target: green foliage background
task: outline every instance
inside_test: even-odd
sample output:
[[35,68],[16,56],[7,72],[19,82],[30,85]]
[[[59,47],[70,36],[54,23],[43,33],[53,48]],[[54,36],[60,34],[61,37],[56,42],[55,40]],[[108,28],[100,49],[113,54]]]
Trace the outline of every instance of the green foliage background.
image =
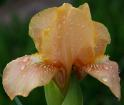
[[[84,105],[124,105],[124,0],[71,0],[67,2],[71,2],[74,6],[78,7],[80,5],[85,2],[88,2],[91,9],[92,16],[93,20],[95,20],[101,22],[106,25],[111,35],[111,39],[112,39],[111,45],[108,46],[106,53],[111,56],[111,59],[117,61],[119,65],[120,69],[121,85],[121,89],[122,97],[120,101],[120,102],[114,97],[107,87],[102,84],[95,79],[89,76],[88,76],[82,81],[81,82],[82,92],[83,90]],[[35,47],[32,40],[31,39],[28,35],[28,27],[30,18],[25,21],[20,21],[19,17],[15,15],[14,15],[10,24],[4,24],[0,21],[0,73],[2,77],[2,72],[6,64],[13,59],[26,54],[30,54],[36,51]],[[27,105],[46,105],[46,101],[45,101],[43,88],[35,88],[27,98],[19,97],[12,101],[10,100],[3,89],[2,84],[2,79],[0,76],[0,105],[22,105],[20,104]],[[4,0],[1,0],[0,5],[4,4]],[[19,103],[20,99],[21,103]]]

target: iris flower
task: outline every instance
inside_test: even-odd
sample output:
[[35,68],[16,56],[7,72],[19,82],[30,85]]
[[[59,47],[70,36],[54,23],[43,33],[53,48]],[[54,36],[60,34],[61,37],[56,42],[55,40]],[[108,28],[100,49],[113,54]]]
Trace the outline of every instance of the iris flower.
[[28,96],[31,91],[35,88],[39,86],[44,86],[48,84],[52,79],[62,91],[69,86],[68,85],[70,78],[72,72],[75,71],[75,75],[78,75],[78,77],[83,78],[87,73],[100,81],[108,87],[117,98],[120,98],[120,80],[119,76],[118,65],[116,62],[109,60],[109,57],[106,55],[104,55],[107,44],[110,44],[111,39],[108,31],[106,27],[102,24],[98,22],[92,20],[90,10],[88,4],[86,3],[82,5],[78,8],[73,7],[70,3],[64,3],[62,6],[49,8],[36,14],[31,20],[29,27],[29,33],[34,42],[37,49],[36,53],[31,55],[27,55],[18,58],[8,63],[4,70],[3,75],[3,86],[8,96],[12,99],[17,95],[21,95],[25,97]]

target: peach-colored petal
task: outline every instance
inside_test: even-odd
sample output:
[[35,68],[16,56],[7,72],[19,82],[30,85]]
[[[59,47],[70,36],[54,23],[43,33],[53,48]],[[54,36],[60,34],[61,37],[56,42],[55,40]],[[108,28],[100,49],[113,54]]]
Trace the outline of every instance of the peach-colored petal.
[[[103,55],[104,55],[107,44],[109,44],[111,40],[109,33],[106,27],[102,24],[98,22],[92,21],[92,22],[94,26],[94,33],[96,34],[95,37],[95,41],[96,45],[95,50],[96,54],[95,54],[97,57]],[[88,4],[86,3],[80,6],[79,7],[79,8],[82,12],[84,15],[85,16],[88,18],[90,17],[91,18],[90,10]]]
[[39,52],[43,54],[46,57],[53,62],[57,62],[60,61],[65,67],[70,69],[70,68],[75,60],[78,60],[86,64],[92,61],[93,61],[95,53],[94,51],[95,45],[95,37],[94,26],[92,21],[88,4],[84,4],[82,7],[82,10],[74,7],[68,3],[64,3],[62,6],[58,7],[50,8],[36,14],[31,20],[29,28],[29,33],[30,35],[33,39]]
[[70,47],[71,51],[72,59],[74,63],[78,61],[84,64],[91,63],[93,61],[95,53],[94,51],[95,45],[95,36],[94,27],[91,17],[90,13],[90,9],[89,9],[87,4],[83,4],[85,5],[82,5],[82,9],[72,7],[69,12],[67,18],[66,26],[65,26],[67,30],[65,33],[65,35],[68,35],[67,39],[69,36],[70,38],[69,40],[71,44]]
[[[57,7],[53,7],[53,8],[46,9],[42,11],[41,11],[32,17],[32,18],[29,25],[29,34],[32,38],[34,41],[36,47],[39,52],[43,51],[42,50],[42,47],[45,41],[46,44],[44,45],[48,45],[50,40],[51,40],[49,36],[51,32],[52,33],[55,34],[53,31],[55,30],[53,29],[55,24],[57,23],[55,22],[57,17],[56,8]],[[46,46],[46,49],[50,47],[48,46]]]
[[100,63],[100,62],[96,64],[91,64],[90,66],[90,64],[86,66],[85,65],[82,69],[90,75],[94,77],[110,88],[110,89],[115,96],[120,99],[120,81],[118,68],[118,64],[115,62],[108,60],[104,61],[106,62]]
[[102,24],[98,22],[94,22],[96,21],[93,22],[96,34],[96,46],[95,50],[96,54],[95,55],[97,56],[104,55],[107,45],[108,44],[110,44],[111,39],[108,31],[106,27]]
[[16,59],[7,64],[7,65],[3,73],[3,86],[6,92],[11,99],[13,99],[15,96],[20,95],[27,97],[31,90],[39,86],[42,86],[48,84],[51,79],[52,79],[55,74],[57,70],[57,68],[51,64],[45,64],[42,59],[41,56],[37,55],[28,55]]
[[66,30],[63,29],[65,29],[64,26],[66,15],[67,17],[68,10],[71,6],[70,4],[66,3],[63,4],[63,5],[59,7],[55,7],[47,9],[36,14],[31,20],[29,27],[29,33],[31,37],[32,37],[39,52],[40,53],[41,53],[46,57],[49,59],[47,60],[53,62],[51,63],[56,63],[60,62],[61,63],[68,68],[69,67],[70,69],[71,65],[66,63],[70,62],[70,57],[68,56],[72,55],[68,53],[67,49],[69,49],[69,46],[67,46],[68,44],[66,43],[70,41],[66,39],[68,38],[64,35]]
[[81,10],[84,15],[85,16],[90,19],[91,19],[91,15],[90,10],[88,3],[84,3],[84,4],[79,6],[78,8]]

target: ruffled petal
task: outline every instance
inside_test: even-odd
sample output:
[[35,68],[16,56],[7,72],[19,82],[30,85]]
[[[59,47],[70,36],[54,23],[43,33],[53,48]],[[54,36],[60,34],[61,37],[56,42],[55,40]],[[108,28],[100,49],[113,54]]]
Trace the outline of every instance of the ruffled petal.
[[90,10],[88,3],[83,3],[85,4],[81,5],[78,7],[82,12],[86,18],[91,19],[91,15]]
[[115,96],[120,99],[120,81],[118,68],[118,64],[115,62],[108,60],[104,61],[106,62],[100,63],[102,62],[95,64],[91,64],[90,66],[90,64],[86,66],[85,66],[81,69],[83,70],[90,75],[97,79],[110,88],[110,89]]
[[47,49],[51,47],[49,47],[51,43],[50,43],[52,39],[51,40],[51,35],[55,35],[54,34],[56,35],[55,30],[54,31],[56,24],[57,15],[56,8],[58,7],[54,7],[52,8],[46,9],[42,11],[41,11],[32,17],[32,18],[29,25],[29,34],[34,41],[36,47],[38,51],[39,52],[41,52],[45,47],[46,51]]
[[73,8],[71,8],[67,18],[68,19],[66,28],[68,33],[67,34],[69,33],[70,37],[71,48],[72,58],[74,61],[74,63],[81,62],[79,63],[86,64],[90,63],[94,60],[95,52],[94,50],[95,46],[95,37],[94,26],[92,21],[89,7],[87,3],[86,3],[82,5],[78,8],[71,7]]
[[11,99],[18,95],[21,95],[26,97],[31,91],[33,89],[39,86],[42,86],[48,84],[51,79],[52,79],[55,74],[57,70],[57,68],[51,64],[45,64],[43,61],[42,57],[40,55],[36,55],[37,54],[33,55],[29,55],[18,58],[15,60],[14,60],[7,64],[7,65],[3,73],[3,86],[6,92]]
[[94,27],[96,34],[96,38],[95,43],[96,41],[95,53],[96,57],[103,55],[104,55],[107,45],[108,44],[110,44],[111,40],[109,33],[106,27],[102,24],[98,22],[93,21]]

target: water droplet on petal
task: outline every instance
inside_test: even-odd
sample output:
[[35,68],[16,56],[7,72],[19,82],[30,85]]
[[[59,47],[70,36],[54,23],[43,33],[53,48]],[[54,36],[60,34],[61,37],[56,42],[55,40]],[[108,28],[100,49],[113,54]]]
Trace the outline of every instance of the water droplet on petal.
[[25,66],[23,66],[22,65],[21,70],[24,70]]
[[108,79],[104,77],[102,80],[105,82],[108,82]]
[[107,71],[109,69],[106,65],[105,68]]
[[85,28],[85,25],[80,26],[83,28]]
[[28,57],[25,57],[23,60],[23,62],[27,62],[28,61]]

